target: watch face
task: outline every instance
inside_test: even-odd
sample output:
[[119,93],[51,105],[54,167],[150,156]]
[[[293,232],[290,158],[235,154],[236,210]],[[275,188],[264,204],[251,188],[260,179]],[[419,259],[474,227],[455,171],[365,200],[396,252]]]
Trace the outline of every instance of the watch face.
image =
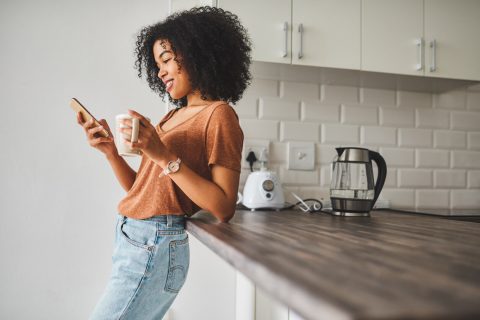
[[173,172],[177,172],[179,169],[179,163],[177,162],[173,162],[169,163],[169,167],[168,165],[170,171]]

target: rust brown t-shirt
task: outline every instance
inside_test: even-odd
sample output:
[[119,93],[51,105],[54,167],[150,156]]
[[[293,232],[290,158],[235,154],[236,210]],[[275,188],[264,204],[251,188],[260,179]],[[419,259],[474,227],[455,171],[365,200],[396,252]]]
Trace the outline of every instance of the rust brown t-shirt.
[[[240,172],[241,166],[241,153],[243,145],[243,133],[240,127],[238,117],[233,108],[223,101],[219,101],[207,106],[192,117],[166,131],[162,130],[161,126],[172,117],[176,110],[172,110],[166,114],[156,127],[157,132],[165,146],[178,156],[182,162],[180,166],[185,165],[207,180],[212,180],[211,167],[215,164]],[[184,194],[169,176],[158,177],[163,169],[144,154],[133,185],[118,205],[118,212],[125,216],[137,219],[145,219],[157,215],[173,214],[190,216],[201,209]]]

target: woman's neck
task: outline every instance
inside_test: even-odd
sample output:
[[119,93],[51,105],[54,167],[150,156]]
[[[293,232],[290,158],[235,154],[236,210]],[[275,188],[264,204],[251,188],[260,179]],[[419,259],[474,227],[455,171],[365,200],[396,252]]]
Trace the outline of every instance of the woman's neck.
[[195,91],[187,95],[187,103],[186,107],[190,107],[205,106],[215,101],[209,99],[205,100],[203,100],[199,91]]

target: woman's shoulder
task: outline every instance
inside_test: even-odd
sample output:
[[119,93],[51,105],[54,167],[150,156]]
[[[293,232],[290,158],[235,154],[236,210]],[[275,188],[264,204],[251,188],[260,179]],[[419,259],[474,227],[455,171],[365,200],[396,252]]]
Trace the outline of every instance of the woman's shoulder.
[[211,104],[208,108],[211,108],[210,117],[212,119],[226,119],[232,117],[236,118],[238,121],[238,116],[234,109],[228,102],[224,101],[215,101],[217,102]]

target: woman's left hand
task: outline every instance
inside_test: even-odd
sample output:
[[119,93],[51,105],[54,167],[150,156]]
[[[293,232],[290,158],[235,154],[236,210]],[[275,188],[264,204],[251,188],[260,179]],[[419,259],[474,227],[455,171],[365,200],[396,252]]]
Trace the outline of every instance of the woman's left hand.
[[[166,148],[160,139],[157,132],[155,128],[144,116],[137,112],[129,109],[128,111],[130,116],[134,117],[139,119],[139,130],[137,142],[133,142],[128,139],[125,139],[125,143],[129,143],[131,148],[136,148],[141,150],[144,154],[153,159],[160,158],[162,154],[165,154]],[[132,129],[132,125],[131,120],[126,119],[128,120],[124,120],[124,124],[128,126],[128,128],[120,129],[125,133],[131,135]]]

